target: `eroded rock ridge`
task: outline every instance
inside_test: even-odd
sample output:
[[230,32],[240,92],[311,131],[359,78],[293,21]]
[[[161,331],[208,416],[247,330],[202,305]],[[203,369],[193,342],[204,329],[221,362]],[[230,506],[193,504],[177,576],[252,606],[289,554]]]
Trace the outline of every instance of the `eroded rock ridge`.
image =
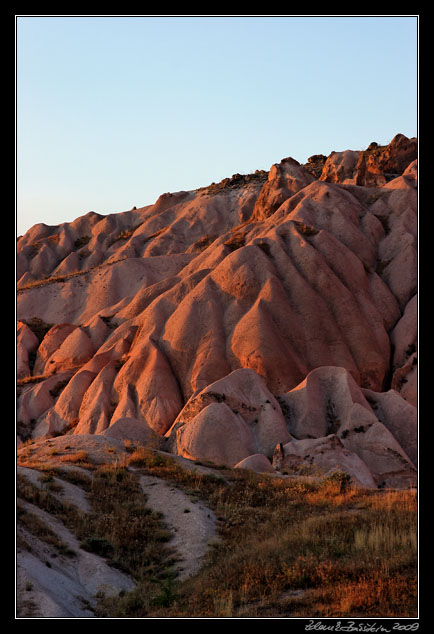
[[410,486],[417,480],[417,140],[399,134],[385,147],[372,142],[367,149],[315,155],[304,165],[289,157],[265,171],[232,177],[197,190],[163,194],[155,204],[105,216],[90,212],[57,227],[37,224],[18,240],[17,349],[18,398],[17,427],[19,441],[63,434],[99,434],[144,441],[159,439],[171,451],[186,457],[267,471],[294,474],[343,470],[362,486]]

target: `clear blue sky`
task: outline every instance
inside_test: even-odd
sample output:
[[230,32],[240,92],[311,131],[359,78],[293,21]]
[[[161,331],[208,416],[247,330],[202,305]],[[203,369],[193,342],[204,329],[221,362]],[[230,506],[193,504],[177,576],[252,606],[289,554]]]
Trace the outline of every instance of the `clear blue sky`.
[[105,214],[154,203],[160,193],[193,189],[235,174],[266,169],[288,155],[303,163],[311,154],[365,148],[372,140],[385,145],[398,133],[417,137],[417,16],[378,17],[217,16],[23,17],[17,17],[17,235],[39,222],[53,225],[70,221],[91,210]]

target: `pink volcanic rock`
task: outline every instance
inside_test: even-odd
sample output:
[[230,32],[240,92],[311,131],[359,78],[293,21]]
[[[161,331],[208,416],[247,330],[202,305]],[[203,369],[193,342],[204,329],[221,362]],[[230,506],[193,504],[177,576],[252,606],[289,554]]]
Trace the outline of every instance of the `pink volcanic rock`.
[[417,168],[418,162],[417,158],[410,163],[409,164],[402,174],[402,175],[408,183],[413,185],[413,187],[417,188]]
[[111,333],[112,331],[100,315],[96,315],[83,325],[83,328],[91,341],[93,345],[95,350],[98,350],[103,344]]
[[[300,237],[292,226],[285,238],[291,257],[280,246],[273,249],[273,258],[268,260],[261,254],[251,252],[250,265],[251,277],[256,276],[257,284],[268,275],[269,279],[257,293],[257,299],[251,308],[247,305],[233,332],[232,339],[232,350],[242,366],[251,367],[266,378],[271,391],[278,392],[294,387],[313,367],[332,364],[345,366],[357,376],[361,375],[366,387],[380,388],[389,366],[383,352],[388,350],[388,340],[382,324],[381,315],[375,316],[376,306],[369,307],[367,301],[358,304],[348,288],[325,262],[319,251]],[[243,282],[249,288],[250,277]],[[370,308],[371,312],[368,320],[366,311]],[[342,311],[341,305],[346,305],[346,311]],[[352,282],[355,289],[357,278]]]
[[103,436],[119,440],[127,440],[135,443],[139,443],[145,445],[154,444],[158,447],[158,442],[161,437],[144,421],[129,417],[123,417],[125,418],[120,418],[111,423],[109,427],[102,433]]
[[112,417],[118,418],[123,417],[144,418],[152,429],[162,435],[168,430],[182,407],[182,400],[177,380],[165,355],[154,342],[150,341],[143,346],[135,348],[128,360],[120,370],[112,387],[117,395],[117,405]]
[[327,156],[320,154],[315,154],[308,158],[308,162],[303,166],[317,179],[320,177],[324,167],[324,165],[327,159]]
[[48,370],[47,363],[52,355],[59,349],[65,340],[65,339],[78,327],[72,324],[58,324],[51,327],[45,335],[38,349],[33,372],[36,375],[44,375]]
[[126,341],[130,347],[137,333],[139,327],[134,322],[134,320],[126,321],[117,318],[117,316],[111,315],[102,317],[103,321],[108,325],[110,332],[105,339],[104,343],[98,348],[97,353],[101,354],[118,347],[121,342]]
[[27,425],[33,421],[35,422],[48,410],[53,406],[60,390],[68,382],[71,377],[71,372],[60,373],[34,384],[29,384],[22,388],[17,405],[17,420]]
[[270,169],[267,182],[264,185],[255,204],[252,216],[253,220],[260,220],[268,217],[273,214],[282,203],[291,196],[311,183],[314,179],[307,169],[293,159],[289,157],[284,159],[278,164],[274,164]]
[[[382,325],[383,315],[374,316],[375,305],[368,306],[369,286],[364,268],[358,262],[359,272],[351,284],[359,296],[358,286],[362,282],[366,289],[366,300],[354,305],[356,315],[341,311],[342,302],[348,305],[350,296],[346,287],[338,282],[336,273],[324,267],[324,260],[300,235],[294,227],[285,236],[285,246],[271,243],[270,256],[248,245],[227,256],[211,274],[214,284],[210,285],[206,278],[196,290],[195,296],[202,292],[203,296],[200,300],[206,324],[211,323],[210,309],[213,305],[213,318],[216,325],[211,332],[215,340],[234,328],[232,351],[239,360],[239,365],[248,365],[263,375],[276,368],[274,383],[281,377],[282,385],[273,384],[271,389],[282,389],[284,381],[292,386],[298,383],[310,368],[305,364],[306,354],[305,345],[300,355],[294,347],[294,331],[298,319],[301,340],[312,342],[307,353],[313,358],[311,368],[331,361],[330,352],[342,354],[332,360],[357,371],[353,358],[354,352],[362,365],[371,359],[372,367],[363,370],[368,382],[370,374],[379,373],[375,386],[380,386],[388,366],[378,349],[380,335],[383,351],[388,344],[387,336]],[[290,352],[286,356],[288,368],[277,371],[277,365],[282,365],[282,336],[285,326],[284,314],[289,312],[291,318],[286,327],[288,334],[287,346]],[[273,347],[273,337],[279,364],[275,363],[266,348],[261,355],[261,346]],[[178,309],[174,329],[178,338],[182,335],[178,320],[186,321]],[[323,280],[318,278],[318,270],[329,276],[332,295]],[[190,355],[179,354],[179,361],[173,357],[174,364],[186,365]],[[338,274],[347,277],[344,253]],[[182,305],[191,305],[188,310],[200,314],[191,304],[191,298],[187,297]],[[353,241],[360,247],[363,237],[359,231]],[[329,331],[334,344],[332,348],[323,335]],[[210,376],[208,381],[218,378],[213,372],[214,363],[210,363]],[[176,349],[183,350],[183,345],[167,347],[169,354]],[[256,344],[250,322],[258,331]],[[178,375],[186,378],[188,371],[184,368]],[[300,313],[308,313],[309,318],[300,320]],[[212,351],[223,347],[223,342],[213,346]],[[265,300],[249,306],[259,296]],[[372,350],[370,356],[366,356],[366,345]],[[378,331],[373,338],[371,331],[373,326]],[[336,297],[337,291],[343,294],[342,298]],[[224,357],[220,355],[219,363],[224,363]],[[234,367],[230,354],[227,360]],[[264,356],[267,367],[261,366]],[[332,259],[332,244],[328,257]],[[283,277],[284,286],[278,284]],[[345,341],[341,336],[346,331]],[[276,317],[280,311],[282,319]],[[224,321],[217,316],[224,315]],[[271,310],[271,318],[266,317]],[[371,324],[367,323],[368,314]],[[322,305],[318,311],[319,301]],[[348,346],[355,350],[350,352]]]
[[227,374],[231,369],[225,354],[225,339],[223,319],[223,309],[221,297],[212,282],[208,278],[199,284],[197,288],[183,299],[175,311],[167,320],[161,342],[164,351],[169,359],[170,363],[180,380],[184,396],[189,397],[192,391],[200,390],[214,380]]
[[[408,368],[408,371],[405,376],[405,380],[401,382],[399,393],[408,402],[416,407],[418,406],[418,380],[417,357],[415,353],[407,362],[404,368]],[[392,387],[393,385],[393,378],[392,380]]]
[[78,414],[78,423],[74,429],[74,434],[101,434],[109,425],[114,407],[113,406],[113,382],[117,373],[116,361],[110,361],[99,372],[83,395]]
[[97,374],[109,363],[113,361],[118,362],[121,364],[127,360],[126,356],[130,348],[130,342],[127,340],[122,338],[113,343],[113,345],[108,349],[94,355],[88,362],[83,365],[82,369],[93,372]]
[[358,161],[359,160],[360,152],[356,151],[347,150],[342,152],[332,152],[326,160],[321,174],[318,180],[334,183],[350,184],[355,183],[355,172]]
[[[407,484],[414,481],[415,471],[414,465],[391,431],[379,420],[364,394],[344,368],[322,367],[311,372],[301,384],[289,392],[278,397],[279,402],[286,419],[290,433],[297,439],[319,438],[336,434],[345,448],[358,455],[363,461],[378,484],[385,482],[392,487],[396,484]],[[401,400],[401,406],[408,409],[406,403]],[[414,436],[415,429],[413,424],[410,434]],[[409,410],[402,418],[409,419]],[[411,446],[407,437],[405,445]],[[375,392],[365,391],[371,395]],[[392,429],[399,425],[391,425]]]
[[395,297],[381,277],[376,273],[371,273],[369,280],[369,293],[372,301],[383,318],[385,331],[389,332],[397,322],[400,316],[400,312],[399,305]]
[[[89,252],[91,254],[86,257],[83,257],[82,266],[82,270],[90,270],[99,266],[103,264],[105,259],[103,250],[100,244],[97,241],[93,248],[89,243],[89,247],[83,247],[86,249],[85,253]],[[80,253],[83,255],[83,249]]]
[[172,433],[174,437],[172,447],[177,454],[190,459],[196,459],[209,461],[219,464],[233,466],[256,451],[253,435],[249,427],[240,415],[235,413],[224,403],[213,402],[203,409],[186,425],[179,424],[174,426]]
[[95,351],[90,339],[82,328],[77,327],[66,337],[58,349],[50,356],[45,365],[45,369],[52,373],[55,371],[63,371],[72,367],[76,367],[82,365],[91,358]]
[[392,361],[394,369],[398,368],[405,364],[408,359],[417,349],[418,319],[418,295],[416,294],[407,304],[401,317],[390,334],[390,339],[394,349],[393,357]]
[[204,192],[197,192],[184,202],[144,221],[137,233],[136,237],[142,237],[143,243],[142,257],[162,255],[172,255],[184,253],[193,254],[204,245],[236,225],[250,214],[259,186],[255,189],[249,188],[247,193],[243,188],[235,190],[222,188],[217,195],[208,195]]
[[189,195],[189,191],[178,191],[180,192],[172,193],[168,192],[160,195],[153,207],[154,213],[160,213],[172,207],[185,200]]
[[373,142],[366,151],[362,152],[357,167],[357,184],[366,185],[382,185],[386,183],[388,179],[387,177],[401,175],[412,161],[416,159],[418,154],[417,141],[414,137],[410,139],[401,134],[397,134],[387,146],[379,146]]
[[289,431],[297,439],[324,437],[338,432],[339,428],[351,420],[354,405],[357,404],[366,409],[368,413],[373,415],[373,411],[361,390],[347,370],[341,367],[323,366],[310,372],[300,384],[287,393],[278,396],[278,401],[285,416]]
[[417,252],[414,246],[410,244],[402,247],[402,250],[395,254],[392,261],[385,267],[382,276],[385,281],[399,302],[401,308],[404,308],[407,303],[416,292],[418,287],[418,278],[417,274],[418,264],[418,259]]
[[358,404],[354,404],[351,414],[351,419],[345,424],[340,426],[338,433],[344,446],[358,455],[366,465],[379,486],[398,487],[398,488],[416,485],[416,468],[395,437],[375,416]]
[[[17,289],[19,290],[22,289],[27,286],[33,284],[36,280],[36,278],[32,275],[26,271],[23,275],[20,276],[18,275]],[[17,267],[18,269],[18,265],[17,263]]]
[[308,238],[314,236],[322,229],[330,233],[352,251],[368,269],[372,268],[376,258],[376,245],[372,238],[372,231],[365,235],[366,229],[364,219],[371,215],[359,200],[353,195],[352,191],[335,184],[324,182],[318,180],[309,185],[293,197],[284,202],[272,219],[274,225],[280,224],[279,234],[283,233],[289,220],[295,222],[299,234]]
[[403,399],[401,394],[392,389],[382,393],[373,392],[372,390],[363,389],[362,391],[369,403],[379,421],[381,421],[393,435],[412,462],[416,467],[418,462],[418,430],[417,411],[415,406]]
[[30,328],[24,323],[19,321],[17,324],[17,353],[16,357],[17,369],[17,378],[29,377],[30,373],[29,354],[33,352],[39,345],[39,340]]
[[401,175],[405,171],[409,164],[417,158],[417,139],[409,139],[401,134],[397,134],[387,146],[380,146],[374,142],[365,151],[355,151],[347,150],[343,152],[332,152],[325,162],[321,175],[320,180],[336,183],[347,184],[354,184],[364,186],[382,186],[391,178]]
[[[349,374],[355,385],[378,393],[391,385],[413,403],[416,396],[416,353],[409,350],[414,329],[414,305],[409,303],[417,289],[417,166],[405,148],[405,139],[396,138],[390,146],[331,157],[336,181],[316,180],[309,171],[290,158],[272,167],[265,183],[266,173],[238,176],[199,190],[164,196],[154,205],[106,216],[91,213],[57,227],[36,226],[18,241],[18,279],[30,275],[41,280],[31,288],[18,291],[17,311],[20,321],[38,317],[48,323],[70,325],[81,342],[74,354],[88,341],[89,358],[49,408],[37,417],[36,434],[65,430],[71,424],[98,431],[121,417],[133,417],[164,435],[174,425],[188,443],[205,443],[205,418],[187,433],[190,424],[209,404],[223,404],[226,391],[214,397],[181,426],[180,412],[187,413],[186,404],[219,380],[234,382],[233,371],[253,371],[269,392],[285,396],[305,380],[313,370],[334,366]],[[407,466],[406,450],[383,421],[375,416],[352,385],[331,373],[326,387],[315,396],[323,415],[309,419],[318,434],[326,434],[325,420],[334,418],[328,399],[339,408],[341,441],[360,449],[377,482],[398,482]],[[246,424],[254,446],[250,453],[270,454],[274,443],[290,441],[278,410],[251,403],[242,397],[231,413]],[[38,352],[40,368],[46,373],[57,366],[46,362],[56,355],[62,370],[74,357],[65,351],[67,338],[44,354],[49,337]],[[59,265],[68,268],[78,258],[84,271],[61,282],[49,279]],[[382,438],[386,457],[382,468],[381,447],[373,442],[375,433]],[[378,162],[369,173],[365,169],[370,155]],[[363,153],[365,174],[356,167]]]
[[183,255],[177,258],[157,257],[144,259],[138,258],[126,259],[110,265],[102,266],[69,278],[64,281],[45,284],[41,284],[26,291],[19,291],[17,300],[18,312],[22,320],[37,316],[49,323],[67,322],[72,323],[85,323],[97,314],[128,297],[132,297],[144,286],[150,285],[166,277],[174,275],[192,259],[192,255]]
[[314,439],[294,440],[284,445],[280,450],[282,456],[276,466],[280,472],[305,473],[321,476],[337,469],[342,471],[350,476],[353,483],[359,486],[369,488],[376,488],[377,485],[369,470],[358,455],[345,448],[339,438],[334,433],[322,438]]
[[21,249],[38,241],[44,238],[49,236],[53,231],[53,227],[49,226],[44,223],[39,223],[32,226],[18,241],[18,248]]
[[412,405],[416,407],[417,405],[417,357],[416,353],[412,353],[402,366],[394,371],[391,383],[391,388],[395,390]]
[[233,467],[236,469],[245,469],[259,473],[275,473],[275,472],[269,459],[263,454],[254,454],[242,460]]
[[68,275],[75,272],[79,271],[81,268],[81,261],[79,256],[76,252],[72,252],[67,255],[60,263],[54,271],[53,275]]
[[55,269],[59,261],[59,259],[51,245],[46,243],[41,245],[35,257],[31,259],[29,266],[29,271],[35,278],[39,278],[43,277]]
[[46,437],[54,433],[63,432],[78,423],[78,416],[83,397],[86,391],[96,376],[94,372],[82,371],[76,372],[60,395],[55,404],[38,423],[33,435],[34,438]]
[[241,417],[249,430],[255,445],[256,452],[271,457],[277,443],[290,441],[291,437],[287,430],[283,416],[277,401],[267,388],[263,380],[252,369],[240,369],[234,371],[225,377],[209,385],[196,395],[191,397],[179,414],[172,428],[179,428],[179,424],[190,425],[192,420],[206,407],[214,403],[224,403],[237,417]]

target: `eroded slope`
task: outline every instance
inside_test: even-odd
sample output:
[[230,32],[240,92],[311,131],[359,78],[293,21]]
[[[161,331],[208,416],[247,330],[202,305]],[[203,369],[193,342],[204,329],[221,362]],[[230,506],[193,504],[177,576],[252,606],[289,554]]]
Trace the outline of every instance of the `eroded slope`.
[[[344,376],[378,408],[365,403],[331,430],[341,444],[364,464],[356,468],[342,458],[341,466],[355,474],[366,469],[376,485],[414,482],[417,343],[417,141],[398,134],[387,147],[371,144],[366,151],[334,152],[328,157],[315,156],[304,166],[289,157],[265,172],[230,178],[199,190],[162,195],[154,205],[104,217],[90,212],[72,223],[51,227],[37,225],[18,240],[18,431],[20,438],[44,438],[54,434],[104,434],[124,418],[147,439],[153,434],[166,437],[173,451],[200,459],[205,447],[214,446],[213,459],[235,463],[259,452],[271,461],[276,445],[330,437],[330,411],[338,409],[342,393],[329,377],[317,403],[316,425],[305,414],[298,419],[289,407],[313,373],[323,367],[327,377]],[[230,385],[239,369],[249,370],[277,402],[276,410],[284,423],[254,434],[255,418],[246,421],[244,409],[255,406],[245,399],[243,411],[218,401],[186,421],[183,416],[188,403],[211,385],[227,377],[224,398],[239,385]],[[374,441],[381,425],[383,458],[362,433],[350,435],[351,428],[369,427]],[[402,413],[398,423],[387,414],[391,405]]]

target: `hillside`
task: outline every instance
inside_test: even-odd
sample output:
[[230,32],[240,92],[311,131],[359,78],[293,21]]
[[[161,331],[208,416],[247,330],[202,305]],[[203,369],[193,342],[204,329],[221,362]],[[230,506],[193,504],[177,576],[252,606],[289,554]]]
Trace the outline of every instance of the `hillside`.
[[414,617],[417,613],[417,472],[418,450],[417,388],[418,269],[417,264],[417,140],[397,134],[388,145],[313,155],[304,166],[290,157],[264,171],[234,176],[196,190],[162,194],[155,204],[104,216],[91,212],[58,226],[37,224],[17,240],[17,614],[19,618],[212,618],[369,617]]
[[388,145],[312,156],[305,166],[288,157],[265,172],[234,176],[197,190],[162,194],[154,205],[104,216],[90,212],[69,223],[53,226],[37,224],[17,240],[18,394],[17,433],[20,441],[48,438],[60,434],[95,434],[136,440],[158,434],[172,453],[233,466],[260,453],[270,467],[279,445],[285,470],[338,466],[368,486],[406,486],[415,482],[417,455],[416,414],[417,354],[417,141],[398,134]]

